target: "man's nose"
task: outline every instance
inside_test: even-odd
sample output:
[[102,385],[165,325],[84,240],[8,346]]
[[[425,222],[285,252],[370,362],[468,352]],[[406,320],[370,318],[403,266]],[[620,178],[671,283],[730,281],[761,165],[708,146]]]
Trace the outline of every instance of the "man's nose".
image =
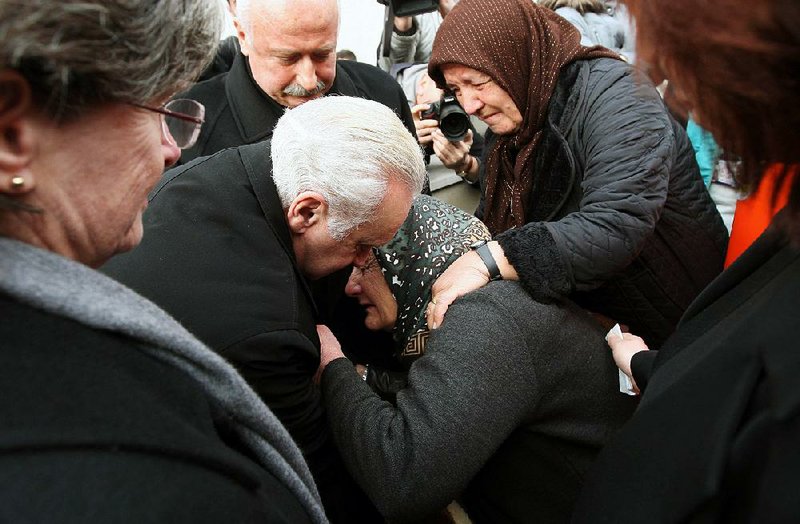
[[296,82],[308,91],[312,91],[316,88],[318,80],[316,72],[316,67],[313,61],[310,57],[303,57],[297,64]]

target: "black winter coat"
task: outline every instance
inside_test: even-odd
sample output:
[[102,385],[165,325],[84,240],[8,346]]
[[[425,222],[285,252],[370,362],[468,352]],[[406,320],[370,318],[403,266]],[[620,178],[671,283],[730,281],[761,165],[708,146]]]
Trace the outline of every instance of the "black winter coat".
[[[636,353],[644,357],[655,357],[638,411],[598,458],[573,519],[579,523],[647,523],[720,522],[774,523],[797,522],[800,511],[800,387],[800,352],[797,345],[800,338],[800,251],[774,231],[768,231],[698,297],[686,312],[677,331],[664,345],[661,351]],[[637,382],[642,382],[644,369],[634,370]]]
[[536,151],[534,187],[526,207],[526,225],[497,235],[497,239],[526,289],[540,301],[567,295],[584,307],[626,324],[656,349],[673,330],[687,306],[722,269],[727,242],[727,231],[703,184],[692,149],[684,130],[670,117],[655,89],[642,84],[631,65],[610,58],[574,62],[563,69],[551,100],[541,142]]
[[159,305],[211,348],[230,361],[285,426],[303,452],[317,484],[328,516],[334,521],[358,521],[361,512],[372,507],[344,470],[332,441],[320,399],[320,389],[312,382],[321,358],[316,330],[317,312],[308,283],[296,266],[290,233],[272,178],[269,141],[222,151],[167,172],[152,194],[144,219],[145,234],[142,243],[130,253],[116,256],[102,270]]
[[[208,79],[197,84],[177,98],[190,98],[201,102],[206,108],[205,120],[196,144],[183,152],[179,163],[186,163],[198,157],[214,154],[226,148],[255,143],[270,138],[277,121],[286,110],[262,91],[251,75],[246,57],[240,53],[237,40],[233,36],[222,42],[214,62],[205,75]],[[351,271],[348,267],[313,283],[315,298],[324,322],[332,327],[347,351],[353,345],[362,345],[361,339],[384,345],[391,344],[390,337],[369,334],[363,326],[364,313],[356,301],[343,296],[343,290]],[[352,61],[338,61],[335,80],[328,94],[354,96],[379,102],[393,110],[401,119],[411,134],[416,137],[415,125],[403,91],[394,79],[376,67]],[[422,193],[430,194],[427,177]]]
[[290,491],[266,470],[247,457],[248,450],[218,422],[219,415],[195,380],[173,365],[157,360],[139,348],[143,341],[99,329],[28,306],[0,292],[0,341],[0,417],[3,421],[0,436],[0,520],[4,522],[78,523],[83,522],[126,523],[159,522],[192,523],[246,522],[308,522],[308,516]]

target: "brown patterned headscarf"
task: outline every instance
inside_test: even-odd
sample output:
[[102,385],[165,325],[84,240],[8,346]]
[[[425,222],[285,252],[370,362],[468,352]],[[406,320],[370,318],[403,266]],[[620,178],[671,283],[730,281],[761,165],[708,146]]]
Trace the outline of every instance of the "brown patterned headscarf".
[[540,140],[549,102],[562,67],[576,60],[604,57],[619,58],[618,54],[600,46],[581,47],[579,33],[570,23],[552,11],[538,6],[531,0],[461,0],[445,18],[437,33],[429,63],[429,74],[441,88],[446,84],[440,67],[445,64],[459,64],[485,73],[512,98],[523,118],[520,130],[511,135],[500,136],[491,151],[487,152],[484,220],[493,235],[525,223],[525,205],[529,198],[535,175],[533,171],[534,152]]

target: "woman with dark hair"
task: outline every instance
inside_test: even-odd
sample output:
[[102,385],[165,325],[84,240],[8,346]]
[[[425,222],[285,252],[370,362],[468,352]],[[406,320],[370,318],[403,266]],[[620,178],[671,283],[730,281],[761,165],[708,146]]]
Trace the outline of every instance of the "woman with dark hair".
[[[788,189],[788,202],[761,237],[706,289],[688,309],[677,331],[659,351],[648,351],[643,339],[629,334],[610,340],[615,359],[643,391],[640,407],[628,425],[602,453],[576,511],[574,522],[796,522],[800,513],[800,354],[798,350],[800,307],[800,177],[796,176],[800,159],[800,107],[796,102],[800,81],[800,4],[791,0],[771,0],[754,4],[740,0],[725,0],[708,4],[685,0],[633,0],[628,2],[639,28],[638,55],[676,85],[676,92],[704,128],[712,132],[723,148],[740,156],[743,162],[738,179],[747,187],[776,194]],[[735,12],[748,13],[744,16],[729,16]]]
[[326,522],[314,484],[301,455],[288,433],[233,369],[155,305],[94,269],[116,253],[133,249],[141,240],[148,193],[184,148],[193,145],[203,121],[204,107],[191,100],[168,100],[200,74],[212,56],[222,23],[219,1],[85,0],[80,1],[6,0],[0,3],[0,341],[0,502],[3,522],[254,522]]
[[392,522],[408,522],[433,514],[457,497],[475,522],[563,522],[568,519],[585,471],[602,445],[629,416],[637,401],[618,392],[618,372],[606,350],[602,331],[584,310],[567,301],[549,305],[537,303],[514,282],[496,282],[455,302],[440,330],[428,331],[425,316],[433,280],[473,244],[487,241],[489,233],[479,219],[425,195],[416,198],[408,217],[391,242],[375,250],[375,258],[353,272],[346,290],[367,310],[365,323],[369,329],[392,331],[398,358],[412,361],[406,388],[398,392],[395,405],[384,401],[360,378],[327,328],[321,327],[321,387],[334,438],[351,472],[382,513]]
[[429,67],[430,76],[441,86],[453,90],[466,111],[489,125],[484,156],[481,206],[478,211],[494,236],[484,253],[468,253],[452,265],[432,288],[436,304],[430,315],[431,324],[438,325],[452,300],[494,278],[518,280],[540,302],[568,296],[583,307],[635,328],[656,348],[673,330],[683,312],[699,291],[721,271],[728,234],[703,184],[685,131],[670,117],[654,87],[638,84],[634,68],[603,47],[581,47],[578,32],[564,19],[528,0],[461,0],[444,21],[438,33]]

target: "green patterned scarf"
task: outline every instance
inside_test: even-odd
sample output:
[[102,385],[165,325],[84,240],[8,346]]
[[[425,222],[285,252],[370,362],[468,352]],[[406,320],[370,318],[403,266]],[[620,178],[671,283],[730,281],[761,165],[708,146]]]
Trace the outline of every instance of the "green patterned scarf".
[[416,197],[406,220],[391,241],[375,250],[377,261],[398,305],[398,315],[393,332],[397,357],[408,364],[423,354],[429,332],[426,320],[426,309],[431,297],[431,288],[436,279],[460,256],[469,250],[472,244],[483,239],[490,240],[491,236],[483,223],[474,216],[435,198],[424,195]]

